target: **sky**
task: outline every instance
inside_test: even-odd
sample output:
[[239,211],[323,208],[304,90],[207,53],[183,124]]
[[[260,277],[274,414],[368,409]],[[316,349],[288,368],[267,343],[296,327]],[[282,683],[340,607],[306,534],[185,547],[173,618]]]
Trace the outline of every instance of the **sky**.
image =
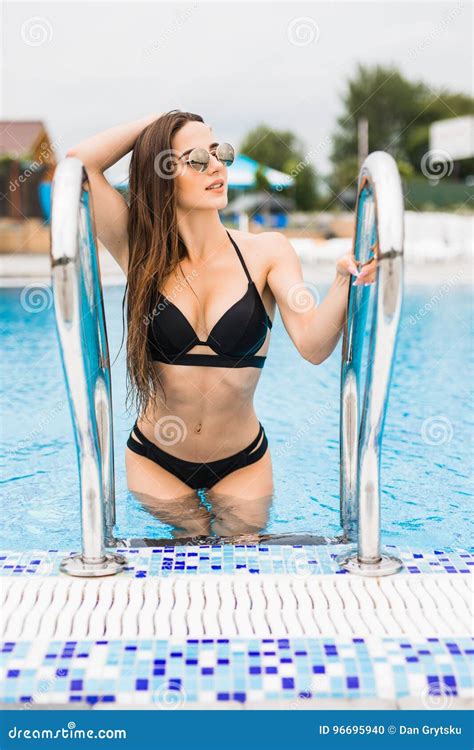
[[[468,93],[472,90],[471,2],[337,2],[173,2],[25,2],[3,3],[3,44],[0,103],[2,119],[43,119],[59,159],[78,141],[116,124],[176,108],[198,113],[212,126],[218,140],[231,142],[237,148],[249,130],[260,124],[294,131],[303,141],[318,172],[329,172],[328,156],[346,82],[358,63],[395,65],[406,78],[436,87]],[[113,182],[127,173],[127,156],[106,173]]]

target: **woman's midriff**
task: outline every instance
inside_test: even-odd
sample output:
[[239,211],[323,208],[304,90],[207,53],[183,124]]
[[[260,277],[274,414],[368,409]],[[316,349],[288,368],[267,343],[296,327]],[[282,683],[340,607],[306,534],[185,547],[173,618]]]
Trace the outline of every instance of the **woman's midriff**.
[[154,363],[166,395],[166,402],[160,399],[149,406],[142,418],[137,421],[139,428],[147,438],[172,455],[189,461],[206,462],[220,459],[242,450],[253,441],[259,431],[259,421],[254,409],[253,397],[261,372],[259,368],[231,368],[170,365]]

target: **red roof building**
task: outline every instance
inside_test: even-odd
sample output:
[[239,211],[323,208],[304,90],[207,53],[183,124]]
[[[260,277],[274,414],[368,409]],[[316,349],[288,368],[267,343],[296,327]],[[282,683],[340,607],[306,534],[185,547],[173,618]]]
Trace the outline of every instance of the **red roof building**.
[[42,215],[38,192],[39,183],[51,180],[57,163],[54,146],[50,139],[43,122],[39,120],[0,120],[0,216],[22,220],[31,217],[41,217]]

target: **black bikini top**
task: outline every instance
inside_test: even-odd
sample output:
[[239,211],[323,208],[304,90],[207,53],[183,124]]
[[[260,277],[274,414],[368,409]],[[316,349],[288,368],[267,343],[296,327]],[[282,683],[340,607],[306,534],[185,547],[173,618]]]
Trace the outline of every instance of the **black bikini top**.
[[[250,275],[239,248],[227,231],[248,279],[248,288],[243,297],[231,306],[213,327],[206,341],[200,341],[193,328],[182,312],[160,292],[148,328],[148,342],[152,359],[170,364],[224,367],[264,367],[266,356],[255,356],[265,341],[267,330],[272,328],[272,322],[267,313],[261,297]],[[216,354],[187,353],[198,344],[209,346]]]

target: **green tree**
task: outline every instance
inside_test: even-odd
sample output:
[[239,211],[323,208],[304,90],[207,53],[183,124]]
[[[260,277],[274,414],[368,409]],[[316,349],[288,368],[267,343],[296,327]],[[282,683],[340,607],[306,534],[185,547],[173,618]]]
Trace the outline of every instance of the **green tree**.
[[[406,80],[395,67],[367,66],[359,64],[353,77],[348,80],[342,98],[343,111],[338,119],[330,157],[333,165],[330,183],[333,190],[339,192],[357,179],[358,172],[357,155],[358,151],[357,136],[358,119],[367,117],[369,129],[369,151],[382,150],[392,154],[405,176],[414,172],[419,173],[423,155],[429,150],[429,126],[433,121],[474,113],[474,99],[461,93],[453,93],[443,90],[434,90],[425,83]],[[460,176],[471,171],[473,166],[466,163],[460,165]]]
[[256,171],[255,175],[256,191],[264,191],[271,192],[271,187],[264,173],[263,166],[259,165]]
[[[248,133],[239,147],[240,152],[257,161],[262,165],[276,169],[292,176],[294,180],[294,185],[278,193],[294,199],[296,208],[300,210],[310,210],[316,208],[318,200],[316,172],[306,155],[306,150],[303,144],[293,132],[288,130],[279,131],[263,124]],[[261,180],[258,185],[262,186]]]

